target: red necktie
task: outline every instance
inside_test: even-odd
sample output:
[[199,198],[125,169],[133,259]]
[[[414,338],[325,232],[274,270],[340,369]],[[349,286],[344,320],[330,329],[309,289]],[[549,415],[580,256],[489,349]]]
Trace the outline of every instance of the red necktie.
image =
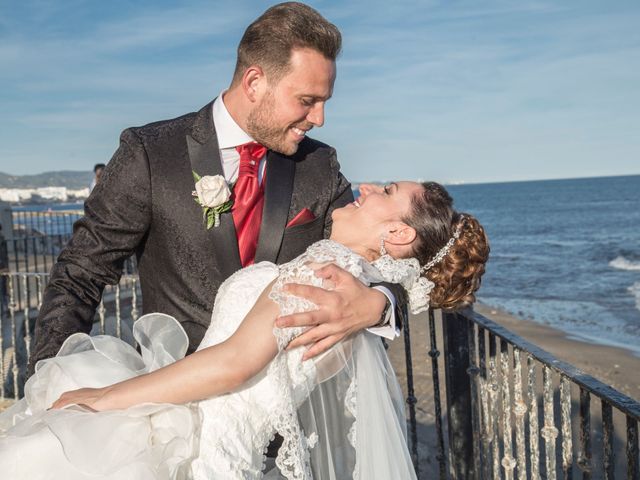
[[233,190],[233,199],[232,214],[235,225],[241,262],[243,267],[254,263],[262,215],[264,200],[264,190],[258,180],[258,171],[260,159],[265,155],[267,148],[257,143],[252,142],[235,147],[240,155],[239,175]]

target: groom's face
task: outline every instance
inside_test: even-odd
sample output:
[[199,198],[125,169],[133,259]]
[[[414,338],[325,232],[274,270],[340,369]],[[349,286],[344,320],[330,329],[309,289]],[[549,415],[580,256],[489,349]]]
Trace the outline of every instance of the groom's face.
[[336,72],[335,62],[326,58],[319,52],[309,49],[294,49],[291,54],[289,70],[277,82],[268,82],[265,89],[256,106],[249,115],[247,121],[247,132],[258,142],[275,151],[288,155],[293,155],[309,130],[324,125],[324,105],[332,95]]

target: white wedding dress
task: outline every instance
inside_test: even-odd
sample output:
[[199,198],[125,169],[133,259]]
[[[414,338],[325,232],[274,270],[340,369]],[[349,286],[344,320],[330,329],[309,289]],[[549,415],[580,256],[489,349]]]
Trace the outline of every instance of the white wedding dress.
[[[92,413],[75,406],[59,410],[45,410],[65,391],[78,388],[104,386],[159,368],[183,357],[188,343],[186,335],[176,320],[162,313],[142,316],[133,328],[142,353],[114,337],[76,334],[68,338],[55,358],[38,363],[36,374],[26,383],[25,397],[0,416],[0,477],[4,479],[54,479],[83,480],[96,478],[126,480],[165,479],[226,480],[263,478],[264,452],[276,431],[284,438],[274,468],[266,477],[294,480],[383,479],[416,479],[406,444],[406,428],[403,397],[379,337],[364,331],[338,344],[318,359],[302,362],[303,349],[283,350],[290,340],[301,333],[302,328],[273,329],[281,352],[263,371],[237,391],[188,405],[144,404],[123,410]],[[425,308],[430,286],[419,280],[416,260],[394,260],[387,256],[372,264],[336,242],[325,240],[313,244],[303,255],[280,267],[265,261],[239,271],[224,282],[218,292],[210,326],[199,349],[220,343],[233,334],[262,291],[277,278],[270,295],[284,314],[312,309],[313,303],[284,293],[281,288],[288,282],[321,285],[312,268],[330,261],[347,270],[366,284],[384,280],[409,285],[413,311]]]

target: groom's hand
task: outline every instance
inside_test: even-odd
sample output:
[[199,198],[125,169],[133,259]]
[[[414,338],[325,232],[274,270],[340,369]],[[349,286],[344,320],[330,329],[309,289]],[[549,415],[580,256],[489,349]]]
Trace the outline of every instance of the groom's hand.
[[276,326],[281,328],[307,326],[308,330],[290,342],[287,349],[292,349],[303,345],[309,347],[303,356],[303,360],[311,358],[327,350],[350,334],[377,324],[380,319],[386,303],[386,297],[382,292],[367,287],[349,273],[333,264],[331,264],[316,270],[316,275],[332,286],[331,291],[317,287],[292,283],[285,286],[285,291],[293,295],[305,298],[317,305],[318,309],[313,311],[297,313],[281,317],[276,320]]

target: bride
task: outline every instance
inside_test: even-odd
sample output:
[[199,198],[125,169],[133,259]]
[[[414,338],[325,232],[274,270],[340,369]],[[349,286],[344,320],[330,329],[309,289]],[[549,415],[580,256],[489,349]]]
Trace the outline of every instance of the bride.
[[280,267],[265,261],[238,271],[221,286],[214,306],[211,325],[196,353],[184,358],[188,339],[176,320],[164,314],[145,314],[133,327],[142,354],[116,338],[76,334],[68,338],[55,358],[41,361],[25,388],[25,397],[0,416],[0,470],[2,478],[127,479],[261,479],[265,449],[277,431],[284,439],[273,470],[266,477],[294,479],[416,479],[406,444],[404,404],[400,389],[379,337],[365,331],[355,332],[313,360],[304,358],[305,348],[290,342],[305,329],[273,327],[278,317],[315,308],[311,302],[286,292],[289,282],[331,289],[336,285],[315,275],[315,270],[332,263],[346,269],[365,284],[386,281],[404,285],[413,314],[430,307],[450,309],[472,303],[490,250],[483,230],[472,216],[455,212],[448,192],[437,183],[396,182],[384,187],[362,185],[360,199],[334,212],[331,239],[314,243],[303,255]]

